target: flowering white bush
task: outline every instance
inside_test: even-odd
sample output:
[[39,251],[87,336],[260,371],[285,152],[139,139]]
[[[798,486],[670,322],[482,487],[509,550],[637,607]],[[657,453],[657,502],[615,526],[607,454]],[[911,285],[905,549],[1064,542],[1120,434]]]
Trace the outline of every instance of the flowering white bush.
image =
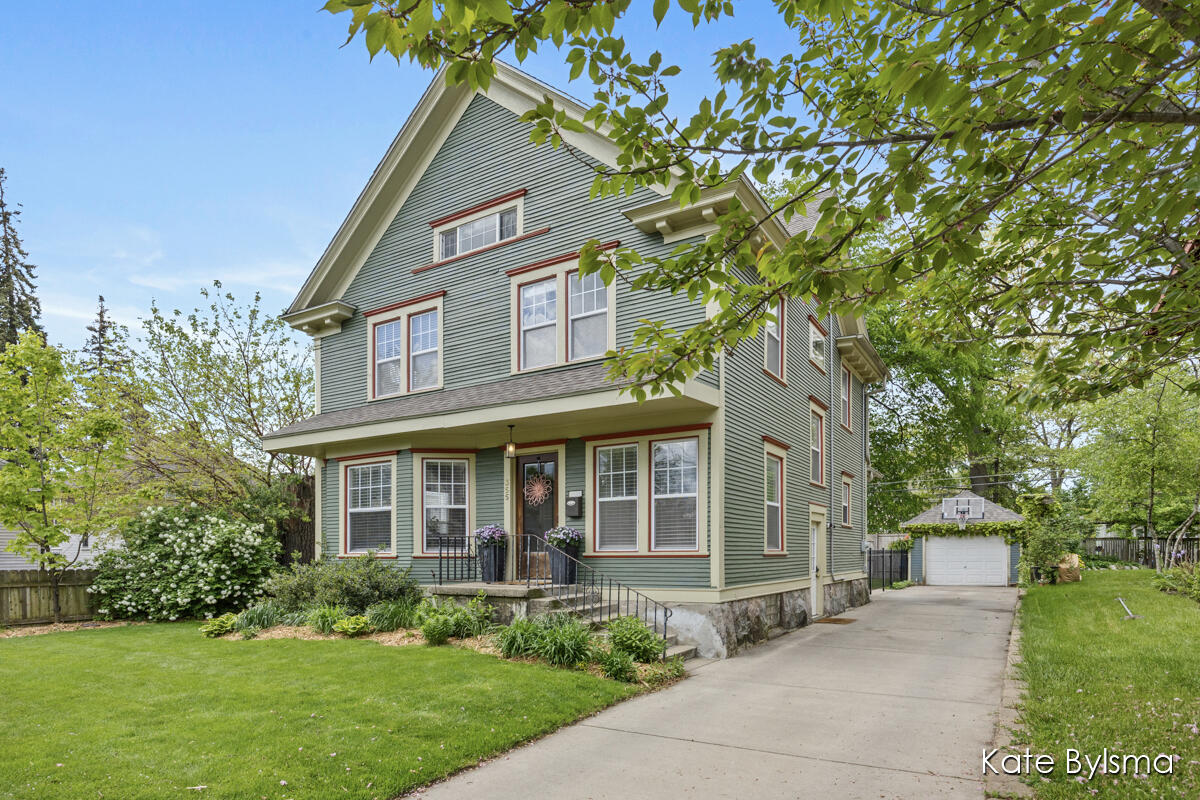
[[134,618],[165,620],[214,616],[228,610],[245,608],[263,593],[262,586],[274,567],[280,544],[264,534],[263,525],[235,521],[208,512],[193,504],[189,506],[149,508],[122,530],[123,546],[100,554],[95,565],[99,575],[89,590],[97,596],[99,616],[106,618]]

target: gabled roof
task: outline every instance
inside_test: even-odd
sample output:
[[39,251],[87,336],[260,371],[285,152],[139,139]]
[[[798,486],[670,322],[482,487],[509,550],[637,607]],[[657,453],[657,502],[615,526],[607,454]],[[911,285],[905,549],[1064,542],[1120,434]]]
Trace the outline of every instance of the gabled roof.
[[[980,523],[1014,521],[1023,521],[1023,516],[999,505],[968,490],[964,490],[952,496],[956,498],[981,500],[983,505],[983,514],[982,518],[966,520],[967,526]],[[935,506],[900,524],[902,528],[910,525],[923,524],[944,524],[950,526],[958,526],[958,520],[954,518],[947,518],[943,516],[943,506],[940,500]]]
[[[345,291],[476,94],[480,94],[521,116],[549,97],[556,106],[581,121],[588,107],[574,98],[501,61],[495,61],[497,72],[487,89],[472,90],[465,85],[447,86],[444,68],[439,70],[373,173],[368,182],[283,317],[293,326],[312,325],[313,309],[341,300]],[[618,168],[618,148],[604,133],[585,123],[585,133],[564,131],[565,142],[610,168]],[[708,190],[700,206],[717,208],[736,192],[743,202],[765,217],[771,209],[753,183],[743,176],[726,186]],[[650,217],[679,211],[679,204],[669,198],[670,187],[653,186],[648,187],[664,199],[643,207],[626,213],[644,219],[651,229],[660,223]],[[771,218],[764,227],[766,235],[783,242],[792,234],[779,218]],[[809,228],[816,220],[800,221],[798,213],[790,224]]]

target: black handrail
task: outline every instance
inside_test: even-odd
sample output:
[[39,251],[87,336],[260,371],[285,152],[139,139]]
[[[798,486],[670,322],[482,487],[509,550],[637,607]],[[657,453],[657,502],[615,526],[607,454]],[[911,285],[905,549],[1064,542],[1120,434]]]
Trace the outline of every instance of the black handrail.
[[[527,587],[537,586],[575,614],[602,624],[621,616],[636,616],[653,631],[663,637],[663,659],[667,650],[668,623],[673,611],[667,606],[632,588],[602,574],[570,553],[547,542],[542,534],[508,534],[510,547],[520,546],[517,567],[524,567],[524,580]],[[477,552],[470,537],[439,537],[436,542],[438,555],[438,569],[435,576],[438,584],[471,582],[480,580]]]

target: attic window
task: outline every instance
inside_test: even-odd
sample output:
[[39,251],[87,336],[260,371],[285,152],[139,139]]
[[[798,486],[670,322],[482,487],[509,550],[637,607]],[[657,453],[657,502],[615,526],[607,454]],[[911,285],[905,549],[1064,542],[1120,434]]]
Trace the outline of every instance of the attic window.
[[949,520],[957,520],[959,509],[966,510],[968,519],[980,519],[984,518],[983,498],[956,497],[943,499],[942,518]]
[[515,205],[463,223],[453,227],[438,230],[439,258],[445,260],[518,236],[518,210]]

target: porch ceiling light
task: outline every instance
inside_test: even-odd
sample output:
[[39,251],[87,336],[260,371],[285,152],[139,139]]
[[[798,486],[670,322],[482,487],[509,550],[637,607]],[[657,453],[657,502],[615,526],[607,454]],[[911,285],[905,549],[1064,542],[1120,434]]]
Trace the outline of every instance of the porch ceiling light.
[[513,430],[515,426],[512,424],[508,424],[509,436],[507,444],[505,446],[505,457],[510,459],[516,457],[516,452],[517,448],[516,444],[513,440]]

